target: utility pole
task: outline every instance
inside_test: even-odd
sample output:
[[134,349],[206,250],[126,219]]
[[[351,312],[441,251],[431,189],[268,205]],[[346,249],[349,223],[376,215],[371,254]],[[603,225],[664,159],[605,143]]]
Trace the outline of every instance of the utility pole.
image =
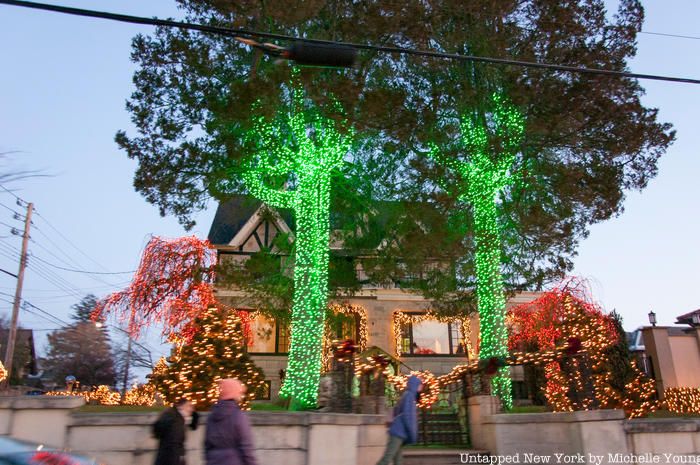
[[20,260],[19,269],[17,277],[17,283],[13,306],[11,322],[6,349],[4,365],[8,373],[7,378],[4,382],[4,387],[9,388],[9,381],[12,373],[18,321],[18,316],[21,300],[24,275],[27,262],[27,250],[31,220],[33,209],[33,203],[28,203],[27,208]]
[[132,347],[132,339],[131,335],[128,335],[127,351],[125,361],[125,365],[124,370],[122,396],[125,396],[128,389],[129,373],[130,362]]

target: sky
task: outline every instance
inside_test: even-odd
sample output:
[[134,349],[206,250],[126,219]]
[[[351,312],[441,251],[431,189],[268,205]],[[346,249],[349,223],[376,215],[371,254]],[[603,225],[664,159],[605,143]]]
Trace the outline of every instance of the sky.
[[[138,33],[149,33],[153,28],[0,5],[0,152],[13,152],[0,159],[0,174],[28,170],[42,175],[4,184],[11,192],[0,189],[0,269],[17,274],[21,238],[11,232],[24,226],[14,213],[26,214],[26,206],[16,201],[32,202],[36,210],[29,245],[30,257],[22,297],[34,306],[20,311],[20,324],[37,330],[40,353],[45,350],[45,333],[70,321],[71,306],[89,292],[101,297],[126,285],[131,274],[90,274],[67,271],[60,268],[107,273],[131,272],[137,267],[140,254],[150,236],[175,237],[193,233],[205,238],[214,215],[215,204],[196,216],[197,226],[187,234],[172,216],[164,218],[132,188],[136,164],[117,148],[113,137],[119,128],[134,133],[124,103],[133,90],[131,78],[135,68],[129,59],[131,38]],[[676,316],[700,307],[700,241],[699,237],[700,159],[697,154],[700,143],[700,86],[643,80],[645,106],[660,108],[660,120],[673,123],[678,139],[659,162],[659,174],[642,192],[628,192],[624,214],[591,227],[590,236],[581,243],[573,274],[588,279],[594,297],[606,311],[618,310],[628,330],[647,324],[647,313],[653,309],[661,326],[673,324]],[[648,32],[694,36],[696,40],[640,33],[638,56],[629,64],[632,72],[700,78],[699,1],[680,0],[671,2],[645,1],[646,21],[643,29]],[[173,0],[63,0],[49,3],[151,17],[181,17]],[[0,272],[0,314],[9,314],[16,279]],[[168,350],[160,341],[158,329],[153,329],[140,341],[152,350],[154,358]]]

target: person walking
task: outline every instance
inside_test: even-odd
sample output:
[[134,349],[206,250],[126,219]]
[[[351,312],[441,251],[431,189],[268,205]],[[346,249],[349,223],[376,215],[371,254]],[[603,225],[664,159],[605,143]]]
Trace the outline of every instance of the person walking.
[[407,444],[412,444],[417,442],[418,429],[417,410],[417,403],[419,394],[423,387],[420,379],[416,376],[409,376],[407,383],[407,387],[404,393],[394,408],[393,413],[393,418],[388,431],[389,435],[388,442],[384,454],[376,465],[388,465],[393,461],[393,465],[401,465],[402,461],[402,447]]
[[256,465],[250,422],[246,414],[240,409],[239,404],[246,392],[246,386],[237,379],[232,378],[219,381],[219,400],[212,408],[207,420],[207,425],[205,437],[205,456],[207,465]]
[[190,422],[191,429],[196,429],[197,425],[197,415],[192,404],[188,400],[183,398],[177,401],[173,407],[165,410],[153,425],[153,434],[155,438],[159,440],[159,445],[155,465],[185,465],[185,426],[186,422]]

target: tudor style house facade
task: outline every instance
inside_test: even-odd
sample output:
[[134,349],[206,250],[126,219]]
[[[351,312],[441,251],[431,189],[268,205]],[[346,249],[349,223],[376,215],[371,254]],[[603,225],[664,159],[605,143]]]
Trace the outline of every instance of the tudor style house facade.
[[[398,287],[385,287],[366,282],[359,291],[348,297],[331,298],[330,305],[334,312],[344,316],[327,329],[327,339],[353,339],[361,348],[378,347],[400,360],[403,370],[428,370],[435,375],[447,374],[455,365],[464,363],[475,355],[479,330],[477,317],[466,319],[436,320],[430,315],[431,303],[418,294]],[[218,252],[220,261],[244,261],[264,248],[270,248],[278,235],[292,233],[293,219],[283,214],[270,214],[271,209],[260,202],[243,196],[236,196],[218,207],[208,238]],[[263,369],[269,383],[272,399],[279,391],[282,377],[287,365],[287,354],[290,340],[288,327],[255,312],[255,308],[247,307],[245,296],[240,290],[218,286],[217,299],[226,305],[251,312],[251,318],[247,332],[250,336],[247,349],[256,364]],[[508,307],[531,301],[538,297],[539,293],[523,292],[508,301]],[[515,370],[514,375],[516,398],[522,383],[522,371]]]

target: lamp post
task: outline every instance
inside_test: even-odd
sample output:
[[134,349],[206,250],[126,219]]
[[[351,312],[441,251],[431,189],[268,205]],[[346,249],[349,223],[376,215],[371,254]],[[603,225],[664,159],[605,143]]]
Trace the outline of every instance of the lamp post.
[[657,323],[656,315],[654,311],[653,310],[648,313],[648,317],[649,321],[653,328],[654,327],[655,327]]

